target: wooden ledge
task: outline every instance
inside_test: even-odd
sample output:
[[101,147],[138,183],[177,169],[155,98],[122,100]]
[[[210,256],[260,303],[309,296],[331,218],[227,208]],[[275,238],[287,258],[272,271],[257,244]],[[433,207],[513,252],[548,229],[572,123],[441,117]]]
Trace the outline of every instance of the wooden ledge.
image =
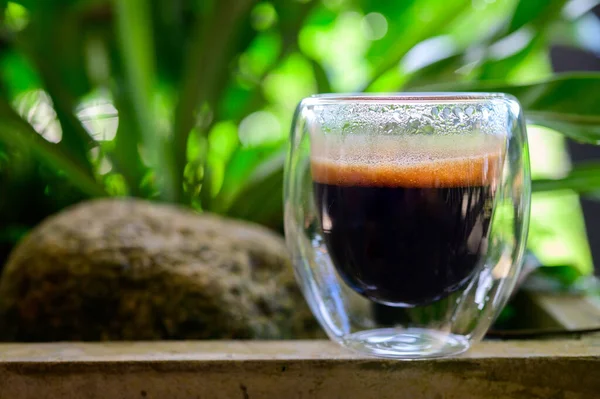
[[484,398],[600,398],[600,337],[594,337],[578,340],[486,342],[475,346],[471,351],[456,358],[410,362],[369,358],[354,354],[328,341],[234,341],[101,343],[1,344],[0,352],[0,398],[174,398],[345,398],[408,398],[461,399]]

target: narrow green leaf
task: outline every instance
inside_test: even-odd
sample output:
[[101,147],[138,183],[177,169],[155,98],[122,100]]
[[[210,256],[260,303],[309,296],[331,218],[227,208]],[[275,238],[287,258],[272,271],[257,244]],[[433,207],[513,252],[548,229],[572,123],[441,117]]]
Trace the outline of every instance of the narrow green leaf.
[[[126,87],[122,94],[128,98],[121,103],[131,104],[129,123],[132,127],[132,132],[126,132],[120,128],[119,135],[134,134],[139,131],[151,167],[155,168],[160,181],[162,185],[161,194],[164,199],[172,200],[180,188],[176,186],[176,181],[173,177],[173,167],[169,162],[171,158],[163,156],[164,145],[157,130],[154,116],[156,79],[153,34],[151,22],[150,2],[146,0],[133,0],[123,1],[115,0],[114,4],[117,22],[118,39],[126,78],[125,83]],[[118,141],[131,141],[128,146],[128,150],[135,151],[135,139],[120,137]],[[178,156],[185,158],[184,152]]]
[[588,162],[576,165],[567,176],[561,179],[541,179],[532,181],[532,190],[535,192],[544,192],[562,190],[572,190],[582,194],[595,194],[600,193],[600,162]]
[[[432,2],[429,6],[435,5],[436,12],[431,14],[431,19],[425,24],[418,18],[424,8],[422,2],[417,1],[406,6],[407,10],[390,21],[390,26],[398,27],[398,31],[387,34],[393,41],[385,51],[385,56],[375,66],[373,76],[366,86],[367,90],[382,76],[391,69],[396,67],[409,50],[422,41],[433,36],[441,34],[440,29],[441,26],[448,26],[455,19],[465,11],[470,10],[471,0],[455,0],[457,1],[446,2],[441,8],[437,2]],[[371,51],[377,51],[374,46]]]
[[276,174],[279,170],[283,169],[286,157],[287,152],[287,148],[280,148],[267,158],[262,160],[252,172],[246,180],[245,182],[245,186],[249,186],[256,185],[257,183],[267,179],[267,177]]
[[554,265],[552,266],[548,266],[542,267],[536,270],[532,278],[541,277],[549,279],[563,289],[567,289],[571,287],[584,276],[579,269],[572,265]]
[[139,151],[139,146],[143,133],[139,130],[141,127],[136,121],[133,106],[130,102],[132,99],[123,88],[124,84],[120,85],[116,84],[113,88],[114,103],[119,111],[119,121],[113,148],[110,152],[110,157],[117,171],[122,174],[127,184],[130,194],[134,196],[148,197],[151,191],[157,188],[150,185],[143,185],[142,182],[148,172],[148,168],[143,165]]
[[[226,172],[222,187],[213,203],[215,212],[224,213],[231,209],[231,205],[234,200],[239,197],[239,193],[248,185],[256,180],[260,180],[265,174],[269,174],[272,170],[272,166],[260,166],[263,165],[270,165],[271,160],[275,160],[280,159],[285,150],[283,145],[274,145],[255,147],[250,148],[244,147],[238,147],[234,152],[226,166]],[[274,161],[276,165],[278,161]]]
[[227,212],[228,216],[247,220],[261,224],[280,231],[282,230],[282,222],[281,217],[283,210],[283,201],[282,196],[284,176],[284,165],[286,157],[287,149],[280,147],[268,157],[261,159],[256,166],[245,180],[232,200]]
[[[279,20],[277,25],[279,29],[278,36],[282,42],[278,46],[276,54],[270,54],[269,61],[263,68],[252,87],[248,88],[236,80],[232,80],[232,86],[228,88],[217,107],[216,117],[220,120],[225,119],[231,119],[239,122],[244,117],[264,107],[267,102],[263,89],[264,80],[292,53],[297,49],[298,36],[308,18],[316,18],[320,16],[312,12],[319,3],[318,1],[291,3],[287,0],[278,0],[273,2]],[[257,40],[261,40],[259,35],[249,46],[251,50]],[[323,12],[325,8],[317,8],[318,12]],[[322,79],[321,83],[326,82]]]
[[535,124],[551,128],[562,133],[573,140],[590,144],[600,144],[600,117],[591,115],[580,115],[564,112],[560,112],[531,111],[526,109],[525,115],[528,123]]
[[313,68],[313,73],[314,71],[315,78],[317,85],[317,89],[319,93],[331,93],[332,91],[331,85],[329,79],[325,70],[321,64],[313,59],[309,59]]
[[155,82],[154,49],[152,43],[152,28],[150,24],[149,5],[148,0],[131,0],[127,1],[114,1],[118,27],[118,36],[129,87],[132,92],[134,110],[138,115],[140,123],[151,125],[151,120],[141,121],[145,115],[151,113],[151,107],[152,94]]
[[80,21],[68,2],[59,3],[43,1],[27,7],[30,11],[31,20],[27,28],[15,35],[17,47],[33,62],[42,81],[45,90],[51,98],[53,107],[61,126],[62,134],[61,145],[72,159],[76,159],[85,172],[93,177],[93,169],[91,163],[87,157],[88,151],[96,145],[74,113],[76,102],[78,97],[89,90],[89,84],[85,71],[84,62],[80,52],[83,46]]
[[459,82],[446,84],[422,86],[417,88],[411,88],[411,91],[462,91],[485,92],[502,92],[511,94],[518,98],[524,108],[526,119],[530,123],[548,127],[561,132],[574,140],[594,144],[600,144],[600,108],[598,104],[598,93],[600,93],[600,73],[581,73],[563,74],[538,83],[523,85],[507,85],[502,82],[492,81],[470,82]]
[[0,100],[0,140],[11,145],[20,146],[30,150],[43,162],[49,167],[55,170],[63,171],[74,185],[90,196],[104,196],[106,193],[101,185],[82,169],[78,161],[73,159],[67,154],[61,150],[59,146],[46,141],[4,101]]
[[212,171],[208,156],[204,156],[204,160],[202,185],[200,193],[200,204],[203,210],[207,210],[211,209],[213,197],[212,195],[213,177],[213,171]]
[[460,76],[456,72],[460,67],[464,65],[464,54],[456,54],[435,62],[420,69],[411,74],[407,81],[402,86],[402,90],[408,90],[412,88],[434,84],[439,84],[444,82],[460,80]]
[[283,49],[289,49],[297,45],[298,35],[310,13],[319,5],[319,2],[315,0],[311,1],[302,1],[292,2],[288,0],[273,0],[273,4],[277,13],[279,21],[279,27],[283,41]]
[[542,48],[544,52],[547,50],[543,34],[537,32],[522,49],[504,58],[498,59],[488,59],[481,65],[478,80],[506,79],[510,74],[524,62],[531,53]]
[[3,77],[3,84],[6,90],[6,95],[13,99],[25,92],[32,90],[37,90],[42,89],[42,84],[37,72],[32,64],[24,55],[24,54],[13,49],[3,51],[0,60],[0,73]]
[[508,25],[507,31],[503,34],[508,35],[520,29],[528,24],[532,24],[536,27],[540,27],[557,18],[567,1],[568,0],[520,0],[516,7],[511,20]]
[[90,136],[81,124],[73,112],[75,104],[75,100],[62,84],[60,79],[50,65],[36,55],[30,53],[36,65],[44,83],[45,88],[52,101],[52,104],[61,127],[62,135],[61,145],[68,151],[71,157],[76,158],[82,169],[91,176],[93,175],[91,163],[87,157],[88,151],[95,146],[94,140]]
[[[506,28],[500,30],[493,38],[484,38],[474,43],[473,47],[480,47],[504,40],[511,40],[508,36],[525,25],[532,24],[532,30],[531,38],[521,49],[509,55],[499,59],[492,59],[488,52],[470,74],[478,80],[487,80],[498,79],[504,80],[525,61],[535,51],[546,51],[545,36],[544,32],[550,23],[558,18],[565,1],[535,0],[520,0],[516,6],[512,16],[506,23]],[[402,87],[409,88],[451,81],[465,81],[468,76],[456,74],[457,70],[464,65],[466,50],[457,54],[433,63],[412,74]]]
[[[176,155],[174,160],[176,164],[175,178],[181,180],[185,166],[185,157],[180,155],[185,153],[189,135],[195,124],[196,113],[201,106],[208,105],[214,109],[215,102],[218,97],[218,92],[222,91],[228,72],[227,66],[234,54],[236,40],[241,39],[237,35],[250,8],[257,0],[222,0],[215,3],[215,9],[203,18],[198,18],[185,61],[179,101],[175,110],[174,133],[174,141],[173,146],[169,151]],[[178,201],[183,201],[183,191],[180,191]]]
[[233,201],[228,212],[228,216],[247,220],[261,224],[277,230],[281,230],[281,215],[283,211],[283,202],[282,195],[284,175],[283,168],[283,159],[279,158],[277,162],[272,162],[269,166],[264,168],[259,172],[257,171],[247,184],[243,187]]

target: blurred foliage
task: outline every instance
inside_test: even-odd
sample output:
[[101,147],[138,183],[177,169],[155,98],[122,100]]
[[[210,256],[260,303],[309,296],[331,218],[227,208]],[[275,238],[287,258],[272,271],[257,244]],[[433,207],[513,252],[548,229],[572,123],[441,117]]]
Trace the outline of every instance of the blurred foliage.
[[[318,92],[425,90],[492,90],[513,93],[525,105],[527,120],[583,142],[600,144],[600,73],[553,75],[548,52],[554,42],[581,47],[577,26],[595,2],[552,0],[274,0],[268,1],[246,0],[0,0],[0,262],[18,238],[44,217],[85,198],[109,195],[128,195],[186,204],[192,207],[255,221],[280,230],[282,223],[282,174],[287,134],[295,106],[301,98]],[[534,181],[534,189],[543,191],[568,189],[593,195],[600,191],[600,163],[576,165],[563,177]]]
[[[574,170],[568,155],[565,150],[566,139],[563,135],[551,129],[534,125],[530,125],[528,129],[528,137],[531,151],[530,156],[535,193],[532,199],[531,216],[528,246],[543,266],[556,266],[569,265],[578,271],[588,275],[593,271],[593,264],[586,234],[586,228],[579,197],[575,191],[569,188],[564,177]],[[591,183],[583,183],[580,191],[585,193],[583,187]],[[581,169],[584,164],[578,165],[577,169]],[[550,184],[555,187],[543,187]]]

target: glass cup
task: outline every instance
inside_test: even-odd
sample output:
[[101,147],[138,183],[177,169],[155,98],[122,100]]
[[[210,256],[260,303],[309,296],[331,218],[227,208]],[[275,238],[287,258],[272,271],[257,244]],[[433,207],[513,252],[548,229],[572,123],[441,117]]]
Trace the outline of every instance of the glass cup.
[[285,231],[298,282],[314,314],[331,339],[351,349],[370,355],[403,359],[429,358],[458,354],[483,337],[511,294],[521,267],[528,227],[530,200],[530,175],[526,133],[520,105],[514,97],[497,93],[421,93],[393,95],[318,95],[305,99],[299,104],[294,119],[285,174]]

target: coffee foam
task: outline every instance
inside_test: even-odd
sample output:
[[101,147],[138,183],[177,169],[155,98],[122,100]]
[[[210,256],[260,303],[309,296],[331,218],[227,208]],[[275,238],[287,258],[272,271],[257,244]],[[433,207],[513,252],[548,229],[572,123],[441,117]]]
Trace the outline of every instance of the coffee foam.
[[313,138],[311,144],[311,170],[314,182],[346,186],[405,187],[445,187],[488,186],[498,180],[503,166],[506,137],[479,134],[467,136],[410,136],[404,137],[382,136],[337,136]]

